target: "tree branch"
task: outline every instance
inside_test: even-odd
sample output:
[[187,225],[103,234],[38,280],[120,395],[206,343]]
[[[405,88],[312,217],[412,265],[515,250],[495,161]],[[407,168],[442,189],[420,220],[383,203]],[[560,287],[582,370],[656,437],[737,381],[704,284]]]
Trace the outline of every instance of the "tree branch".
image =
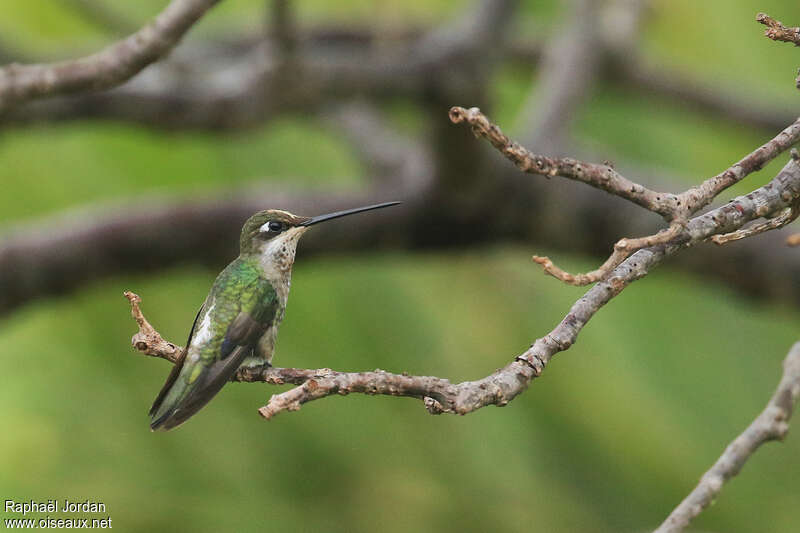
[[[533,260],[542,266],[545,272],[568,284],[577,285],[586,285],[606,278],[613,269],[637,250],[669,242],[682,237],[689,217],[707,205],[724,190],[755,171],[800,140],[800,118],[786,128],[774,138],[742,159],[725,171],[680,194],[665,193],[651,190],[622,176],[608,164],[601,165],[579,161],[569,158],[555,158],[534,154],[509,138],[477,108],[466,109],[454,106],[450,111],[450,118],[453,123],[467,122],[476,136],[485,138],[502,154],[516,165],[522,171],[537,175],[558,176],[579,181],[630,201],[661,216],[671,222],[670,226],[656,234],[639,238],[622,238],[615,244],[613,252],[599,268],[588,273],[573,275],[556,266],[548,257],[533,256]],[[773,212],[764,207],[759,209],[758,217],[770,216]],[[782,225],[766,224],[761,229],[774,229]]]
[[200,17],[220,0],[172,0],[168,6],[150,23],[124,40],[118,42],[95,54],[79,59],[50,64],[34,64],[28,65],[12,64],[0,69],[0,113],[24,101],[49,95],[111,88],[131,78],[147,66],[167,54]]
[[136,334],[132,337],[131,342],[136,349],[142,353],[149,356],[163,358],[174,364],[178,361],[182,348],[172,343],[165,340],[152,326],[142,313],[140,308],[141,298],[136,294],[130,291],[125,291],[123,295],[129,300],[131,307],[131,315],[137,323],[139,328]]
[[800,210],[797,205],[787,208],[777,215],[762,222],[734,232],[721,235],[713,235],[710,240],[716,244],[720,245],[739,240],[772,230],[779,229],[795,220],[800,214]]
[[495,148],[524,172],[537,175],[550,176],[558,176],[582,182],[591,186],[621,197],[666,217],[675,213],[675,200],[674,195],[652,191],[627,179],[614,170],[611,165],[588,163],[569,158],[557,158],[534,154],[516,142],[510,139],[476,107],[468,109],[456,106],[450,109],[450,120],[456,124],[466,122],[471,128],[476,137],[482,137],[488,140]]
[[746,156],[729,168],[716,176],[709,178],[701,184],[691,188],[680,195],[680,199],[686,213],[693,214],[709,204],[723,191],[740,181],[753,172],[757,171],[780,154],[790,148],[800,140],[800,117],[771,140]]
[[[240,370],[235,379],[243,381],[289,382],[289,377],[315,375],[294,389],[272,396],[268,404],[260,409],[261,415],[269,419],[281,412],[296,410],[304,403],[336,394],[360,393],[405,396],[421,399],[429,413],[466,414],[488,405],[504,406],[525,390],[533,379],[539,376],[554,355],[569,348],[576,340],[579,333],[597,311],[631,283],[645,276],[658,264],[681,249],[703,242],[713,235],[731,232],[760,217],[765,205],[768,212],[777,212],[794,204],[800,197],[800,164],[792,158],[773,180],[764,186],[723,206],[689,220],[680,239],[639,250],[616,267],[607,278],[593,286],[572,307],[567,315],[550,333],[536,340],[531,347],[506,366],[482,379],[453,384],[442,378],[393,374],[387,372],[345,373],[327,369],[317,370],[279,369],[272,368]],[[160,339],[148,333],[146,322],[137,320],[141,329],[145,327],[145,334],[134,336],[134,348],[151,355],[168,352],[153,347],[147,339]],[[138,305],[138,297],[129,297],[132,307]]]
[[[772,18],[764,13],[757,13],[756,20],[760,23],[768,27],[765,31],[765,36],[776,41],[792,42],[796,46],[800,46],[800,27],[789,28],[785,27],[782,23]],[[800,90],[800,71],[794,82],[796,86]]]
[[793,346],[783,362],[784,372],[775,392],[765,408],[749,426],[726,449],[717,461],[702,477],[699,483],[689,495],[676,507],[655,533],[677,533],[685,530],[691,521],[713,502],[721,491],[725,483],[738,474],[744,465],[759,448],[762,444],[774,440],[783,440],[789,429],[789,421],[800,394],[800,341]]

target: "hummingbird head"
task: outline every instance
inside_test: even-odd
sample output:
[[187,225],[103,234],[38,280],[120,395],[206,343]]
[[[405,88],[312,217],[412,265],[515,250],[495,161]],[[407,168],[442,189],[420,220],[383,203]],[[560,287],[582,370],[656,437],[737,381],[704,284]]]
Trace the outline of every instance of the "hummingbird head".
[[260,256],[262,263],[266,266],[278,268],[279,272],[288,272],[293,264],[295,252],[298,240],[309,227],[304,225],[311,218],[294,215],[286,211],[278,210],[265,210],[256,213],[247,220],[243,226],[240,238],[240,254]]
[[262,261],[274,264],[282,271],[288,271],[292,266],[298,240],[310,226],[325,221],[357,213],[399,204],[401,202],[388,202],[331,213],[314,217],[298,216],[283,210],[266,210],[258,212],[249,218],[243,226],[240,238],[240,249],[242,254],[253,254],[261,256]]

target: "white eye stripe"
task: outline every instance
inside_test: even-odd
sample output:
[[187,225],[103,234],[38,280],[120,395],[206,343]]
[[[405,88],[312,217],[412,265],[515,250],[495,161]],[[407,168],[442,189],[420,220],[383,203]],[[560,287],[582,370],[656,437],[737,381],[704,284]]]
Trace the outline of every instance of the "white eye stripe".
[[[283,223],[273,220],[268,221],[259,228],[259,232],[278,232],[283,231],[284,227]],[[280,227],[276,228],[270,228],[270,224],[276,224]]]

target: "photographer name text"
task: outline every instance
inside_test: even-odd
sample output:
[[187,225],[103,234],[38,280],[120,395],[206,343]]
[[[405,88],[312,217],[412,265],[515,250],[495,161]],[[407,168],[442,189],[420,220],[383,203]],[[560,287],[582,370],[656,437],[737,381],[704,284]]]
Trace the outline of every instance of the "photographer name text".
[[89,500],[81,501],[72,501],[65,499],[62,501],[51,499],[44,501],[36,501],[32,500],[22,502],[6,499],[4,503],[4,509],[6,513],[13,513],[25,515],[29,513],[56,513],[63,512],[76,513],[80,512],[99,513],[106,513],[106,505],[102,502]]

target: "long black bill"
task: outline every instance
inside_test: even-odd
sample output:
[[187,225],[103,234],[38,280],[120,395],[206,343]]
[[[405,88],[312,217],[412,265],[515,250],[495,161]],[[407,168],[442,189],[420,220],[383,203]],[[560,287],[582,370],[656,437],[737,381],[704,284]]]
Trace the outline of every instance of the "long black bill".
[[353,214],[367,211],[396,205],[402,203],[398,201],[384,203],[340,211],[314,217],[305,222],[300,224],[302,226],[310,226],[325,221]]

